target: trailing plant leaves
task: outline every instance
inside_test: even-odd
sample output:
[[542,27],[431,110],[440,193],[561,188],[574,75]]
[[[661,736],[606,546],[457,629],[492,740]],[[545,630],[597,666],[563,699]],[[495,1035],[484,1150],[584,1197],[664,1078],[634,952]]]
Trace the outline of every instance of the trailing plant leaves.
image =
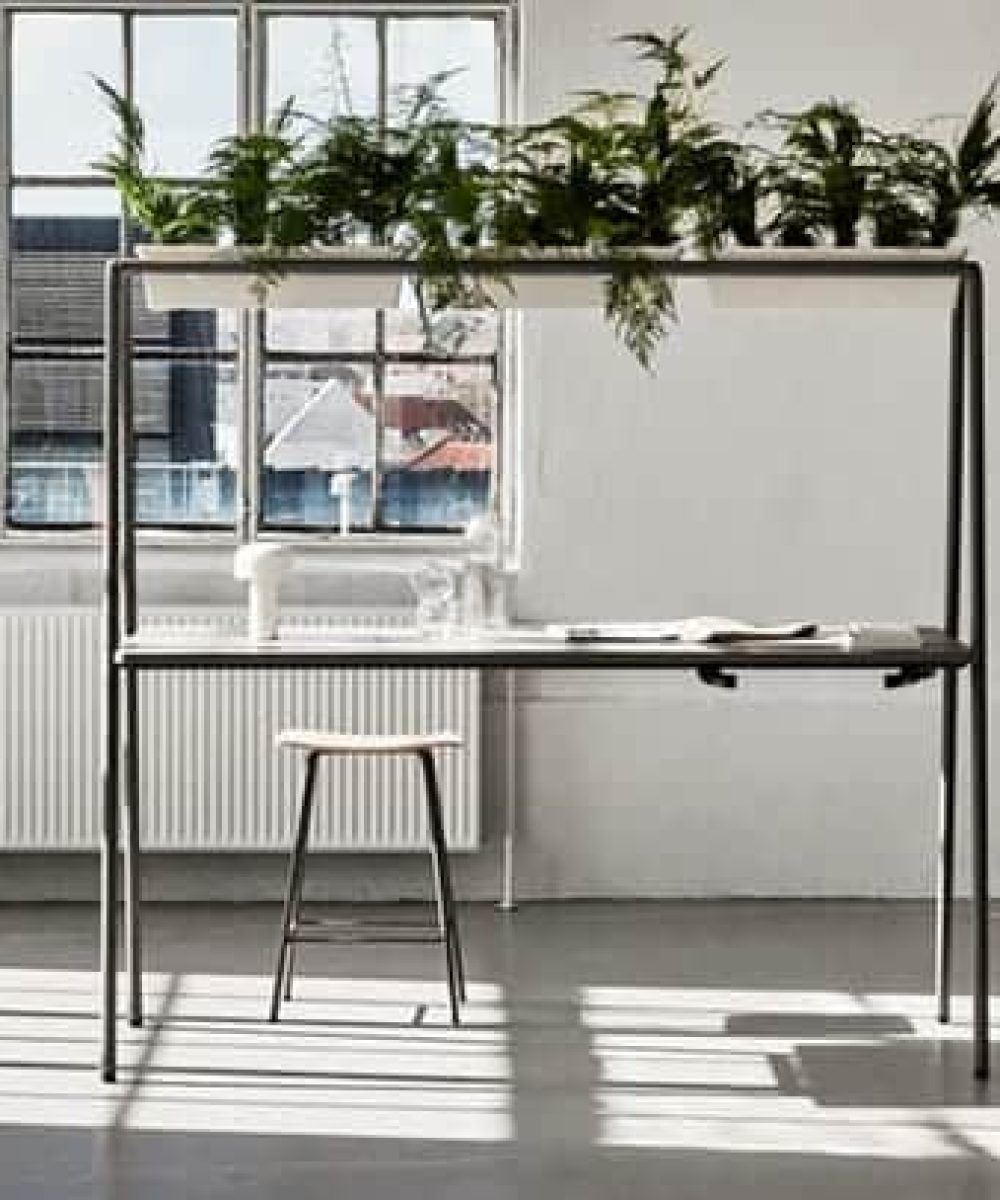
[[673,285],[667,276],[653,263],[637,257],[618,264],[606,285],[605,298],[605,316],[618,336],[644,369],[651,370],[653,354],[665,335],[667,324],[675,322],[677,317]]

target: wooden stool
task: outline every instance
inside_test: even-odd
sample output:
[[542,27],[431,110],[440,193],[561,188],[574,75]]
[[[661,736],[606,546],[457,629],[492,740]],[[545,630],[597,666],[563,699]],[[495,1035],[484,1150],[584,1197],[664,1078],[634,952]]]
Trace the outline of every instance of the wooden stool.
[[[440,942],[444,948],[452,1025],[459,1024],[459,1002],[465,1000],[465,979],[442,816],[440,795],[432,750],[459,747],[462,739],[450,732],[404,735],[344,734],[305,730],[285,730],[277,736],[277,745],[307,753],[300,814],[289,866],[283,912],[281,938],[272,992],[270,1021],[278,1021],[281,998],[290,999],[293,971],[294,943],[301,941],[356,942],[367,941]],[[422,767],[436,899],[437,926],[425,926],[349,921],[304,921],[300,919],[305,857],[312,811],[317,764],[321,757],[339,755],[416,755]]]

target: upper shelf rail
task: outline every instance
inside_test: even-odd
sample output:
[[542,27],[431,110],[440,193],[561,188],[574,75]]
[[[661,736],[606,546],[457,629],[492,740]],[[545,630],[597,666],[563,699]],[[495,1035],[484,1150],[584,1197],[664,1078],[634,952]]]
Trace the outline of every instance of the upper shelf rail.
[[[640,262],[672,277],[789,277],[956,278],[980,264],[959,254],[927,254],[889,251],[860,254],[849,251],[830,251],[822,256],[784,257],[762,249],[760,259],[750,253],[737,258],[680,258],[667,251],[652,249],[599,254],[554,252],[526,254],[471,254],[461,261],[469,273],[580,277],[599,275]],[[254,275],[265,269],[307,275],[349,273],[379,277],[408,272],[430,274],[414,257],[386,254],[332,252],[283,254],[266,251],[260,254],[234,252],[223,257],[192,252],[190,256],[161,259],[121,257],[108,260],[108,270],[132,276],[155,275]]]

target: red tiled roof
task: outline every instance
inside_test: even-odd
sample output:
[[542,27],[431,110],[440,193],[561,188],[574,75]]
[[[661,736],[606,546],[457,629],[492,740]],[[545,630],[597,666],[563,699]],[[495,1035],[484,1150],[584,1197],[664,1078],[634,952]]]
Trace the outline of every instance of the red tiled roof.
[[[486,425],[463,405],[452,398],[417,395],[395,395],[386,397],[383,406],[382,419],[385,427],[398,430],[403,436],[429,429],[457,429],[487,432]],[[374,410],[374,399],[371,393],[357,391],[355,395],[356,402],[368,413]]]
[[492,467],[493,459],[492,446],[482,442],[468,442],[450,437],[445,437],[427,449],[419,453],[406,464],[407,470],[422,470],[489,471]]

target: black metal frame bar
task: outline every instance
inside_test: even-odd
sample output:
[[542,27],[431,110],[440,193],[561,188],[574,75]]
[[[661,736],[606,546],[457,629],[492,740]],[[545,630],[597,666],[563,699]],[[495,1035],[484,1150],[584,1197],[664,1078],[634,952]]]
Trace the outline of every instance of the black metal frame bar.
[[[951,323],[947,470],[944,628],[928,632],[921,649],[852,651],[794,646],[712,647],[561,644],[557,646],[503,639],[476,645],[445,642],[253,647],[246,645],[144,646],[135,641],[135,531],[131,442],[131,371],[121,366],[130,357],[124,303],[130,279],[143,274],[239,274],[240,264],[193,256],[184,262],[117,259],[108,262],[106,275],[105,446],[106,484],[104,666],[105,751],[101,853],[102,1079],[115,1079],[119,821],[123,798],[128,819],[128,875],[129,1017],[141,1022],[141,970],[139,939],[135,676],[146,669],[398,666],[692,670],[708,682],[730,686],[733,671],[844,669],[891,671],[896,682],[914,682],[935,670],[943,673],[935,968],[939,1019],[950,1016],[956,804],[958,670],[970,669],[969,761],[971,786],[973,1070],[979,1080],[990,1074],[989,983],[988,726],[984,281],[981,264],[952,257],[924,258],[899,254],[878,258],[847,257],[684,260],[656,251],[643,253],[671,278],[954,278],[958,290]],[[523,275],[606,276],[630,256],[542,253],[533,256],[487,255],[468,259],[469,270]],[[404,264],[396,256],[346,255],[340,257],[274,259],[274,268],[310,274],[363,271],[374,276],[396,274]],[[967,574],[969,635],[959,641],[964,582]],[[968,508],[969,559],[962,562],[965,504]]]

